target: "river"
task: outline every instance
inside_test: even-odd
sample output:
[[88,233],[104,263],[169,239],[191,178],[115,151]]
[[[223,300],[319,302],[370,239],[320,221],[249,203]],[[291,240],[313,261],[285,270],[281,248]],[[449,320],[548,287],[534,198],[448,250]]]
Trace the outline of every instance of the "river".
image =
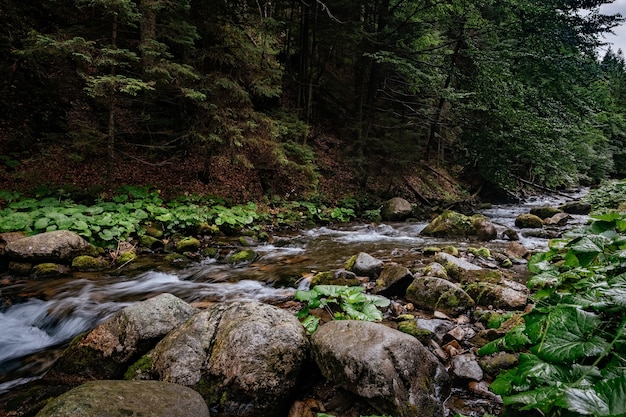
[[[44,281],[24,280],[0,286],[0,296],[11,299],[14,304],[0,311],[0,393],[6,392],[43,374],[58,356],[64,347],[74,336],[91,329],[117,311],[136,302],[167,291],[191,303],[209,303],[227,301],[252,300],[273,303],[289,299],[298,287],[305,287],[312,273],[340,268],[353,255],[366,252],[382,260],[414,265],[420,264],[421,249],[427,246],[451,244],[461,248],[479,244],[466,240],[433,239],[419,235],[420,231],[426,226],[427,222],[403,222],[381,224],[357,224],[315,228],[294,233],[277,234],[270,242],[261,244],[254,248],[259,255],[255,263],[240,265],[227,265],[207,259],[180,270],[165,267],[131,274],[105,274],[85,273],[75,274],[71,277]],[[500,230],[515,228],[514,221],[518,214],[527,212],[534,207],[559,205],[568,200],[564,197],[543,196],[512,205],[498,205],[482,211]],[[518,230],[521,243],[530,250],[538,251],[547,248],[547,239],[526,236],[524,230]],[[504,248],[509,242],[503,239],[480,244],[493,249]],[[573,216],[567,228],[586,222],[586,216]],[[582,191],[571,196],[576,198],[585,193]]]

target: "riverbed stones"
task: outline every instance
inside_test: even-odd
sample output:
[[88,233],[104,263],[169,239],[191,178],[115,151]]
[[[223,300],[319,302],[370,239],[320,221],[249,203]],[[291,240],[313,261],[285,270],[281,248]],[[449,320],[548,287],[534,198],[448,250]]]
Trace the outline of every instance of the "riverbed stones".
[[449,254],[448,253],[440,252],[435,257],[435,261],[442,265],[445,269],[449,278],[459,282],[463,281],[468,271],[480,271],[482,268],[465,260]]
[[454,315],[460,315],[472,308],[475,304],[474,300],[461,288],[456,284],[441,278],[431,277],[416,277],[406,291],[406,299],[412,302],[417,308],[432,311],[440,311],[447,314]]
[[357,255],[352,264],[350,270],[356,274],[360,276],[365,276],[373,280],[375,280],[380,274],[384,266],[384,262],[364,252],[362,252]]
[[529,213],[537,216],[544,220],[562,212],[562,210],[558,208],[549,206],[544,206],[540,207],[538,207],[532,208]]
[[70,263],[74,257],[81,255],[96,255],[96,250],[92,245],[80,236],[70,231],[64,230],[58,230],[39,234],[12,241],[6,244],[5,249],[5,253],[12,259],[22,262],[27,262],[38,263],[49,262]]
[[486,216],[480,214],[476,214],[470,217],[451,210],[446,210],[430,222],[421,232],[422,235],[436,237],[461,237],[472,236],[484,241],[492,240],[497,237],[497,229]]
[[451,368],[453,376],[459,379],[467,379],[477,381],[483,380],[484,373],[474,355],[470,354],[460,354],[451,358]]
[[476,302],[476,304],[486,306],[493,306],[494,308],[513,309],[522,309],[527,305],[528,301],[527,289],[521,284],[507,280],[503,280],[500,284],[496,284],[487,282],[480,282],[472,283],[464,287],[467,292]]
[[314,358],[324,377],[347,390],[364,398],[380,413],[398,417],[431,416],[444,416],[443,401],[449,386],[448,374],[437,358],[415,338],[411,336],[378,323],[359,321],[343,320],[329,322],[320,327],[311,337],[311,347]]
[[187,320],[196,310],[187,303],[171,294],[165,293],[142,302],[136,303],[121,310],[88,333],[77,337],[63,353],[53,367],[47,378],[77,381],[96,379],[112,379],[121,378],[129,365],[156,345],[159,340],[173,329]]
[[304,328],[293,314],[273,306],[256,302],[223,303],[195,315],[165,337],[155,348],[152,354],[152,372],[162,380],[192,387],[199,391],[211,407],[216,407],[226,415],[236,417],[269,416],[282,415],[288,408],[299,374],[307,356],[308,342]]
[[536,215],[528,213],[522,213],[515,218],[515,226],[521,228],[530,228],[528,229],[537,228],[543,228],[543,219]]
[[189,388],[180,385],[156,381],[136,381],[102,380],[88,382],[73,389],[52,400],[38,413],[35,417],[99,417],[103,416],[112,417],[144,416],[157,417],[209,417],[209,409],[199,393]]
[[413,208],[410,203],[406,200],[399,197],[395,197],[383,203],[380,213],[381,213],[381,219],[384,221],[403,221],[407,219],[413,212]]
[[410,284],[413,280],[413,275],[408,268],[394,262],[389,262],[384,265],[373,289],[374,293],[386,296],[397,295],[403,295]]

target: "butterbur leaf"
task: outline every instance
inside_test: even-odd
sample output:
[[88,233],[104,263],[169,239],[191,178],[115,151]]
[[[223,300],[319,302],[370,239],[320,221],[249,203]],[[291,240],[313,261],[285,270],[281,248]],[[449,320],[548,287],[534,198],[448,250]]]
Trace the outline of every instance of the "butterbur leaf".
[[534,353],[546,360],[554,362],[571,361],[584,357],[594,356],[602,354],[609,346],[608,342],[594,334],[603,320],[597,315],[574,307],[558,307],[551,313],[547,327],[544,342],[533,349]]
[[557,387],[542,387],[537,389],[525,391],[520,393],[503,397],[503,402],[505,405],[520,404],[524,404],[524,406],[520,408],[521,410],[542,409],[551,403],[560,398],[563,394],[561,389]]
[[303,327],[305,328],[307,332],[312,333],[314,333],[317,329],[318,328],[320,319],[316,316],[308,315],[302,322]]
[[626,377],[623,376],[602,381],[596,384],[592,388],[586,389],[570,388],[566,390],[564,400],[565,405],[571,410],[584,414],[588,414],[601,417],[608,416],[612,416],[621,417],[626,416]]

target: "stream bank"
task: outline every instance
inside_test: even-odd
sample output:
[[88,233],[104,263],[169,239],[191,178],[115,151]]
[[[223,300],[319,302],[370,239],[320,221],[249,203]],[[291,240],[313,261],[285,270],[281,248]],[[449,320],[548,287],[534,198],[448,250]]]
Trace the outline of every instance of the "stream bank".
[[[3,387],[9,394],[17,384],[22,384],[45,370],[72,336],[94,327],[124,307],[164,292],[172,293],[195,306],[204,307],[223,302],[256,300],[294,310],[299,307],[290,303],[295,289],[316,272],[340,269],[351,256],[363,251],[386,263],[392,262],[414,268],[426,265],[433,259],[422,249],[434,246],[456,246],[463,254],[478,243],[465,239],[429,238],[419,235],[426,223],[403,222],[383,224],[355,224],[338,228],[324,227],[273,237],[272,242],[252,246],[259,256],[254,262],[237,264],[223,264],[211,259],[205,259],[181,270],[162,265],[145,272],[136,271],[132,274],[107,275],[86,273],[68,278],[39,281],[16,281],[3,288],[3,294],[13,293],[18,302],[2,311],[2,321],[9,343],[0,347],[0,354],[5,355],[1,365],[5,380]],[[502,229],[515,227],[514,220],[517,214],[544,205],[559,205],[560,199],[535,199],[522,206],[497,206],[486,210],[485,214]],[[467,385],[448,401],[449,410],[457,411],[455,404],[490,402],[494,400],[470,394],[473,390]],[[544,238],[528,236],[523,230],[519,230],[520,242],[532,251],[543,250],[548,240]],[[500,253],[509,245],[507,240],[497,240],[479,244]],[[408,309],[424,320],[448,320],[430,314]],[[574,222],[584,222],[584,216],[579,216]],[[480,385],[472,384],[474,391],[480,390]],[[386,320],[393,328],[395,320]],[[516,270],[523,275],[523,265]],[[469,410],[472,416],[481,411]],[[466,402],[468,394],[474,399]]]

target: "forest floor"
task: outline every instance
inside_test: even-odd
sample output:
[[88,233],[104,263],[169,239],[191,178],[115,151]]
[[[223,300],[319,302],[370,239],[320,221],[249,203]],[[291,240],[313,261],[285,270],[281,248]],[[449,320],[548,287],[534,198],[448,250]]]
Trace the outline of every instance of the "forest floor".
[[122,147],[116,154],[112,168],[110,185],[106,184],[107,161],[102,152],[86,157],[72,148],[41,145],[35,148],[19,150],[11,149],[6,140],[0,140],[0,190],[39,194],[35,190],[48,195],[106,195],[110,190],[126,185],[156,187],[165,198],[193,194],[218,196],[234,203],[261,201],[269,196],[289,200],[309,200],[313,198],[331,204],[346,198],[374,202],[397,196],[405,198],[411,202],[431,206],[470,201],[469,189],[478,187],[459,180],[459,173],[454,170],[420,163],[407,167],[401,172],[391,170],[385,160],[373,161],[369,166],[370,171],[364,186],[354,166],[347,162],[342,142],[334,136],[320,135],[313,144],[316,155],[316,184],[313,188],[308,177],[284,178],[285,173],[277,171],[264,181],[258,170],[223,155],[207,158],[200,152],[176,152],[171,155],[150,155],[140,148]]

